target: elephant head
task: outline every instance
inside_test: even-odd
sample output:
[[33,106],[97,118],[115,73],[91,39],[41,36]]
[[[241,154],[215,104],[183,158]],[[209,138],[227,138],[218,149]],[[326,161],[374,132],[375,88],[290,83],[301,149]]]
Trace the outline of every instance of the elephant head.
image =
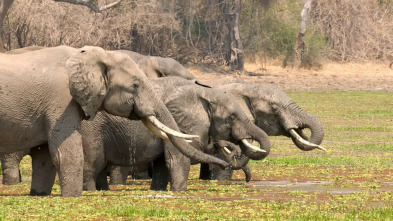
[[[260,160],[264,158],[269,154],[270,148],[270,141],[266,133],[250,121],[238,105],[233,101],[229,95],[220,90],[191,85],[187,85],[179,88],[169,96],[165,102],[167,107],[174,117],[182,131],[188,133],[196,134],[200,136],[200,142],[202,147],[211,147],[213,145],[208,145],[209,140],[213,142],[222,140],[226,140],[240,145],[242,152],[248,157],[255,160]],[[254,146],[248,142],[248,138],[259,142],[260,148]],[[205,152],[212,152],[212,150],[205,150]],[[195,146],[197,149],[201,147]]]
[[132,51],[124,50],[118,50],[118,52],[124,53],[131,57],[132,60],[139,65],[139,68],[145,73],[147,77],[151,78],[166,77],[180,77],[186,79],[191,80],[195,79],[195,76],[188,72],[180,63],[173,59],[168,57],[150,56],[146,56]]
[[[296,146],[301,150],[308,151],[316,148],[323,149],[320,145],[324,137],[324,133],[322,124],[317,117],[303,110],[285,93],[278,87],[269,84],[253,83],[255,84],[233,83],[221,85],[219,88],[233,94],[237,101],[251,120],[252,118],[256,125],[263,130],[269,135],[277,136],[282,135],[291,137]],[[307,137],[303,131],[303,130],[307,128],[311,131],[311,136]]]
[[188,157],[204,162],[216,163],[223,167],[228,165],[226,162],[196,150],[189,145],[186,140],[178,137],[195,137],[182,134],[178,134],[173,130],[178,130],[176,123],[172,116],[161,100],[156,97],[152,90],[150,82],[129,56],[121,53],[110,51],[106,51],[101,48],[87,46],[77,50],[69,58],[66,63],[68,70],[70,92],[74,100],[78,102],[85,115],[85,119],[92,119],[100,109],[103,109],[111,114],[132,119],[142,119],[143,122],[151,126],[158,128],[168,135],[169,139],[179,151]]

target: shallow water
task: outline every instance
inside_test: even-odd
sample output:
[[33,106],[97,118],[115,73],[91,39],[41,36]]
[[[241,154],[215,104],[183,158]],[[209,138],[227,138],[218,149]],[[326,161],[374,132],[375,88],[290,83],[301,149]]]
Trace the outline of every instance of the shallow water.
[[287,190],[293,191],[314,192],[318,192],[336,194],[349,194],[363,191],[357,188],[340,188],[332,186],[332,182],[326,181],[311,181],[301,182],[281,181],[253,181],[246,185],[250,188],[260,189],[283,188]]

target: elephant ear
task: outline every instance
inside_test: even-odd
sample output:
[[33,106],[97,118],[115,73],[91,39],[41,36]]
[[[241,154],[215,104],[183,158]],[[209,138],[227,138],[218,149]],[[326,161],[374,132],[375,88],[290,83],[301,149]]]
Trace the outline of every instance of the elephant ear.
[[191,85],[186,85],[178,88],[166,99],[165,104],[171,113],[179,127],[181,131],[185,133],[196,134],[208,134],[210,128],[211,122],[210,120],[211,108],[210,104],[203,97],[204,92],[203,88]]
[[86,116],[86,119],[93,119],[100,108],[101,107],[107,92],[107,76],[106,72],[107,68],[108,55],[104,49],[96,47],[87,47],[89,46],[78,49],[78,53],[69,58],[66,63],[66,66],[68,70],[70,93],[75,101],[77,101],[83,110]]

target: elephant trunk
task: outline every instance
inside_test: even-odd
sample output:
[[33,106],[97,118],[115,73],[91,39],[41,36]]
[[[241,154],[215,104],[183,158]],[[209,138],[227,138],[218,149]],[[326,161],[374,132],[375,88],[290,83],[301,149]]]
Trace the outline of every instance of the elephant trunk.
[[241,140],[239,144],[244,154],[251,159],[256,160],[261,160],[268,156],[268,155],[270,151],[270,140],[267,134],[262,130],[255,125],[254,124],[250,124],[250,131],[251,131],[250,135],[251,135],[250,139],[254,140],[259,143],[260,147],[260,151],[257,151],[251,147],[245,139]]
[[[314,149],[317,148],[321,149],[325,149],[319,146],[322,142],[324,137],[324,132],[322,124],[318,118],[313,115],[309,114],[304,111],[300,111],[302,112],[298,115],[301,116],[300,121],[297,128],[288,128],[288,132],[290,133],[290,136],[295,144],[298,148],[305,151],[309,151]],[[309,137],[301,130],[308,128],[311,132],[311,136]]]
[[218,149],[220,150],[221,154],[228,163],[230,163],[231,169],[237,170],[241,169],[248,163],[249,159],[248,157],[241,153],[241,151],[239,147],[231,142],[222,140],[221,140],[216,143]]
[[242,169],[246,166],[249,161],[249,158],[246,156],[242,154],[241,156],[237,158],[236,162],[231,163],[231,169],[238,170]]
[[[217,164],[224,169],[230,165],[226,162],[213,156],[204,153],[192,147],[184,138],[180,138],[171,134],[167,133],[168,138],[171,142],[181,153],[190,158],[198,161],[204,163],[212,163]],[[168,127],[174,130],[179,131],[179,129],[174,119],[168,110],[163,103],[159,102],[157,105],[162,107],[157,109],[156,114],[158,120]],[[148,118],[149,116],[144,117]]]

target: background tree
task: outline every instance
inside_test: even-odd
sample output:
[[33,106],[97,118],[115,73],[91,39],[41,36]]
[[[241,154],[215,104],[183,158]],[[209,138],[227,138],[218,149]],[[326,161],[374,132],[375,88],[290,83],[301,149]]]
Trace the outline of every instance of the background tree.
[[[228,64],[234,69],[241,69],[241,60],[262,63],[269,61],[283,61],[293,65],[296,40],[299,35],[300,16],[305,1],[291,0],[186,0],[112,0],[73,0],[96,4],[95,11],[85,5],[75,5],[52,0],[2,0],[1,4],[9,1],[13,2],[7,13],[3,13],[3,4],[0,12],[3,17],[3,25],[0,24],[1,34],[1,48],[8,50],[31,45],[52,46],[63,44],[78,47],[86,45],[94,45],[109,49],[126,49],[149,55],[170,56],[182,62],[220,66]],[[325,59],[343,62],[393,60],[393,0],[384,1],[366,0],[353,1],[349,0],[319,0],[313,2],[307,26],[307,33],[303,39],[306,46],[301,56],[302,68],[320,67]],[[105,7],[113,3],[120,7]],[[241,46],[235,41],[241,39]]]
[[311,12],[311,7],[313,0],[306,0],[306,2],[301,13],[301,17],[300,28],[298,35],[296,39],[294,53],[294,68],[299,69],[301,65],[302,61],[302,59],[306,45],[305,44],[305,38],[306,30],[309,18],[310,10]]
[[0,52],[2,52],[6,51],[6,47],[7,48],[4,41],[5,37],[4,28],[4,21],[8,13],[8,12],[14,1],[15,0],[4,0],[0,2],[1,11],[0,12]]
[[225,0],[225,13],[226,21],[228,29],[228,40],[227,44],[228,50],[226,60],[228,65],[230,65],[233,70],[244,71],[244,54],[242,42],[240,36],[240,30],[239,28],[240,24],[239,17],[240,17],[242,1],[240,0]]
[[80,5],[88,7],[91,10],[98,13],[102,13],[101,12],[119,5],[122,0],[118,0],[106,5],[102,6],[98,6],[98,4],[97,0],[96,1],[90,0],[55,0],[53,1],[60,2],[65,2],[77,5]]
[[[9,10],[14,2],[14,0],[2,0],[4,1],[0,1],[1,10],[0,15],[0,52],[4,52],[6,49],[10,50],[11,48],[11,43],[5,44],[7,42],[4,42],[5,37],[4,28],[4,22]],[[53,0],[56,2],[65,2],[70,3],[76,5],[80,5],[88,7],[92,11],[100,13],[105,10],[112,8],[118,5],[119,5],[122,0],[118,0],[112,3],[102,6],[98,6],[98,2],[97,1],[93,2],[93,0]],[[22,35],[26,35],[28,31],[26,29],[26,24],[22,24],[22,26],[18,26],[17,31],[16,29],[16,34],[18,41],[19,46],[21,47],[25,46],[23,42]],[[10,37],[7,39],[11,40]]]

